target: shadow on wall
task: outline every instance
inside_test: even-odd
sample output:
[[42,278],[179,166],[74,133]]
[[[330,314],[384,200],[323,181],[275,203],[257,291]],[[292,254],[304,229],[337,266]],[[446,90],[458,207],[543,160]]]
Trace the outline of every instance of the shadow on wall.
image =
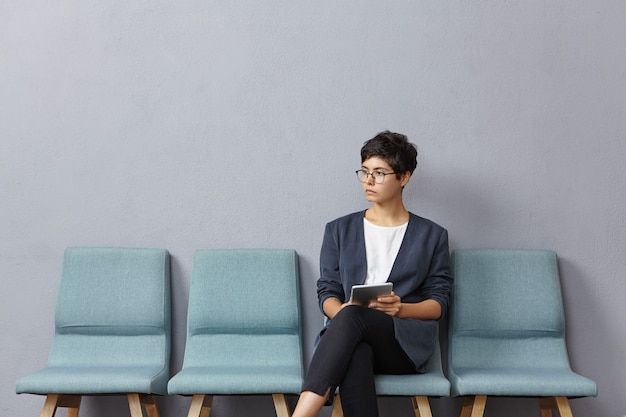
[[[606,375],[597,374],[597,370],[602,368],[602,363],[608,358],[613,358],[617,355],[609,350],[620,345],[620,340],[613,342],[615,330],[607,327],[608,320],[599,313],[607,309],[600,308],[603,302],[598,298],[598,290],[593,288],[592,283],[597,282],[598,278],[586,276],[578,261],[559,256],[559,268],[565,316],[565,333],[570,361],[572,369],[594,380],[598,385],[598,398],[594,399],[593,408],[588,408],[587,414],[592,412],[597,415],[611,415],[611,410],[603,408],[606,403],[600,400],[603,393],[602,382],[607,380]],[[590,334],[589,329],[593,329],[592,337],[595,342],[587,345],[588,350],[590,345],[594,353],[583,353],[585,346],[580,341],[589,340]],[[591,358],[591,363],[585,363],[584,369],[581,369],[580,357]],[[616,383],[619,382],[617,376],[612,376]],[[572,408],[576,405],[577,401],[572,401]],[[571,325],[576,322],[576,326]]]
[[185,344],[187,323],[187,312],[190,282],[191,272],[191,261],[187,262],[170,253],[171,277],[170,283],[171,289],[171,342],[170,365],[170,377],[182,367]]

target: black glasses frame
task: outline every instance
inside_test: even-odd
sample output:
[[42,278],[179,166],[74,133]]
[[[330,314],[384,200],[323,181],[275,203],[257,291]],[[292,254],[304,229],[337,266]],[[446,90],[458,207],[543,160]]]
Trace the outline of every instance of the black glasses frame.
[[371,175],[374,179],[375,183],[380,184],[384,182],[385,176],[389,175],[396,174],[396,172],[385,173],[380,171],[374,171],[370,172],[364,169],[360,169],[355,171],[358,180],[362,183],[366,183]]

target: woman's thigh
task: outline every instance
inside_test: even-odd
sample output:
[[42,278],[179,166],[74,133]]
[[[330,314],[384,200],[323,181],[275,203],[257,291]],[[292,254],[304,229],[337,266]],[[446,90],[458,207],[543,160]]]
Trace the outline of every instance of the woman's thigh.
[[374,373],[403,374],[416,372],[415,367],[395,338],[394,322],[391,316],[379,311],[360,306],[347,306],[332,321],[330,327],[337,325],[337,331],[331,332],[335,337],[355,337],[359,339],[356,343],[366,343],[371,346],[374,357]]

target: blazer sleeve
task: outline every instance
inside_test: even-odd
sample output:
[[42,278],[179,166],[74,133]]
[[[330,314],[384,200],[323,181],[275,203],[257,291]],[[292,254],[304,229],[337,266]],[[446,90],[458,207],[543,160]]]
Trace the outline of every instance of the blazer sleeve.
[[339,251],[338,234],[336,228],[329,222],[326,226],[320,254],[320,277],[317,282],[317,291],[319,307],[323,314],[323,302],[329,298],[336,298],[343,302],[345,301],[345,294],[341,281],[339,261]]
[[442,228],[438,241],[434,249],[429,268],[428,277],[425,281],[421,289],[421,294],[424,299],[432,299],[438,302],[442,308],[442,317],[447,313],[449,303],[450,292],[453,280],[450,274],[450,262],[448,238],[447,230]]

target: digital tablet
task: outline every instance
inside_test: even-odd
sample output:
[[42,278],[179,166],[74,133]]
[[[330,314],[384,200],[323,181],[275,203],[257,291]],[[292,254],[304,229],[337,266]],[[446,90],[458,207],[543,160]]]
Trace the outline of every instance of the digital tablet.
[[379,296],[390,295],[393,287],[393,283],[389,282],[378,284],[356,285],[352,286],[351,293],[350,302],[357,304],[365,305],[370,301],[375,299],[379,297]]

